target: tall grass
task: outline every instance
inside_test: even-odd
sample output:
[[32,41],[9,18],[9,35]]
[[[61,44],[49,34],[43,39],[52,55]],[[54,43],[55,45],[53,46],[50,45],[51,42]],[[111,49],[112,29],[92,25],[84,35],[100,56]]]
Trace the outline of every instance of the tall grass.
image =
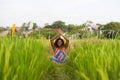
[[0,38],[0,80],[120,80],[120,41],[118,40],[102,40],[94,39],[72,40],[70,46],[70,48],[67,60],[66,59],[66,63],[59,65],[61,64],[54,64],[54,63],[50,61],[49,57],[52,52],[52,49],[48,40],[38,40],[31,38],[23,39],[15,38],[11,38],[3,37],[5,38]]
[[[75,49],[70,53],[71,57],[70,57],[74,63],[77,68],[77,73],[80,75],[76,78],[84,80],[119,80],[120,78],[120,41],[118,40],[94,40],[90,39],[92,40],[79,41],[75,42],[78,43],[76,44]],[[81,44],[79,45],[77,45],[79,43]]]
[[43,75],[47,72],[49,65],[50,67],[51,62],[49,60],[48,55],[48,51],[46,51],[46,49],[47,47],[43,45],[42,41],[38,40],[30,39],[32,38],[28,39],[23,39],[13,38],[15,39],[9,38],[1,38],[0,41],[0,80],[39,80],[43,78]]

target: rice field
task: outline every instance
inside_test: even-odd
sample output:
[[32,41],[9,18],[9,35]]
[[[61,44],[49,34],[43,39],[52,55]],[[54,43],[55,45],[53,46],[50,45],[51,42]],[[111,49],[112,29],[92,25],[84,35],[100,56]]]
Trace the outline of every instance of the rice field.
[[17,38],[11,38],[3,37],[5,38],[0,38],[0,80],[120,80],[120,40],[106,40],[92,39],[72,40],[70,42],[68,57],[67,58],[66,63],[62,64],[56,64],[50,61],[50,55],[52,55],[52,49],[50,45],[49,40],[42,40],[30,38],[23,39]]

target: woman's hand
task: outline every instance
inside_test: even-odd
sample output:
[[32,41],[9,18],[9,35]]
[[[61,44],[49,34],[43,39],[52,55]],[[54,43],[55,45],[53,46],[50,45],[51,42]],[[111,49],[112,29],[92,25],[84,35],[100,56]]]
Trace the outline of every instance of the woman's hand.
[[59,27],[58,33],[62,35],[63,33],[63,32]]
[[62,35],[63,34],[63,30],[62,32],[61,28],[55,28],[54,30],[58,32],[58,34]]

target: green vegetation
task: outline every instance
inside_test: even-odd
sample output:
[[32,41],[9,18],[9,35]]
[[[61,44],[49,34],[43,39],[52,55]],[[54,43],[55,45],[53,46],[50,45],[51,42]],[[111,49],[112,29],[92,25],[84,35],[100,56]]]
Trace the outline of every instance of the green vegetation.
[[120,23],[118,22],[111,22],[107,24],[102,28],[101,26],[102,31],[103,30],[107,30],[103,33],[104,35],[104,36],[108,37],[108,36],[107,36],[109,32],[109,36],[111,38],[119,37],[120,35]]
[[41,28],[43,29],[39,29],[38,31],[32,33],[30,36],[33,37],[37,38],[37,39],[41,37],[42,36],[43,36],[47,39],[49,39],[49,37],[56,35],[56,31],[52,30],[54,29],[48,28]]
[[[66,35],[68,36],[76,39],[81,38],[96,38],[96,37],[100,39],[107,39],[105,38],[112,39],[120,39],[120,22],[110,22],[106,24],[100,24],[98,23],[96,24],[91,21],[86,21],[85,23],[76,25],[77,24],[67,24],[63,21],[59,21],[61,20],[57,21],[56,21],[51,24],[47,23],[46,22],[44,26],[40,26],[35,22],[30,22],[30,21],[26,23],[25,21],[21,26],[17,27],[16,26],[15,36],[18,37],[30,37],[37,38],[37,39],[41,37],[42,36],[43,36],[47,39],[53,36],[54,34],[55,36],[55,32],[52,30],[55,28],[61,28]],[[12,35],[10,34],[11,32],[11,28],[9,27],[5,27],[7,28],[0,27],[0,33],[5,31],[7,30],[10,32],[7,34],[4,35]],[[76,36],[78,37],[75,37]]]
[[0,38],[0,80],[41,80],[46,72],[47,72],[50,65],[51,64],[48,58],[48,51],[46,45],[47,44],[43,45],[43,44],[40,40],[28,39],[21,39],[15,38],[17,39],[5,38]]
[[[53,36],[54,33],[52,29],[55,28],[60,28],[69,36],[73,35],[74,34],[79,34],[79,37],[77,38],[91,38],[95,37],[102,38],[109,38],[113,39],[118,38],[119,40],[120,34],[120,22],[111,22],[104,25],[103,24],[99,24],[93,25],[93,22],[92,21],[88,21],[80,25],[70,24],[66,24],[65,22],[61,21],[57,21],[53,22],[50,26],[50,24],[46,23],[44,27],[41,29],[40,30],[45,37],[48,38],[48,34],[49,36]],[[90,31],[88,27],[91,27],[92,31]],[[96,28],[91,26],[95,26],[99,27],[95,29]],[[36,35],[40,33],[36,32]],[[48,31],[49,29],[49,33]]]
[[120,41],[118,40],[105,40],[93,39],[73,40],[71,41],[69,51],[68,57],[66,61],[66,63],[59,65],[61,64],[55,64],[52,62],[51,62],[49,58],[51,53],[52,53],[52,49],[48,40],[42,40],[30,38],[22,39],[24,38],[13,38],[15,39],[5,37],[4,38],[0,38],[0,80],[120,80]]

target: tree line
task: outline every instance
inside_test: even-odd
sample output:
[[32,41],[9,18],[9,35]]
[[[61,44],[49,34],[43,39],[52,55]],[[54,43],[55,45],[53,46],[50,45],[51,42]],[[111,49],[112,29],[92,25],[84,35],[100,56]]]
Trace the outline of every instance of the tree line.
[[[61,28],[67,36],[72,36],[70,35],[78,34],[78,37],[76,38],[89,38],[93,37],[104,38],[120,38],[120,22],[110,22],[106,24],[102,25],[104,24],[96,24],[97,28],[97,29],[92,28],[91,26],[94,24],[92,21],[87,21],[84,23],[79,25],[71,24],[67,24],[63,21],[59,20],[60,21],[56,21],[51,24],[47,23],[42,27],[38,26],[38,24],[34,22],[33,23],[29,22],[28,23],[24,23],[19,27],[21,28],[20,31],[17,31],[16,29],[16,35],[21,36],[22,34],[20,33],[25,31],[26,32],[30,30],[30,27],[33,27],[31,28],[32,32],[27,36],[38,38],[42,36],[46,37],[44,38],[49,38],[55,35],[57,33],[52,29],[57,28]],[[89,29],[90,26],[92,30],[91,32]]]

